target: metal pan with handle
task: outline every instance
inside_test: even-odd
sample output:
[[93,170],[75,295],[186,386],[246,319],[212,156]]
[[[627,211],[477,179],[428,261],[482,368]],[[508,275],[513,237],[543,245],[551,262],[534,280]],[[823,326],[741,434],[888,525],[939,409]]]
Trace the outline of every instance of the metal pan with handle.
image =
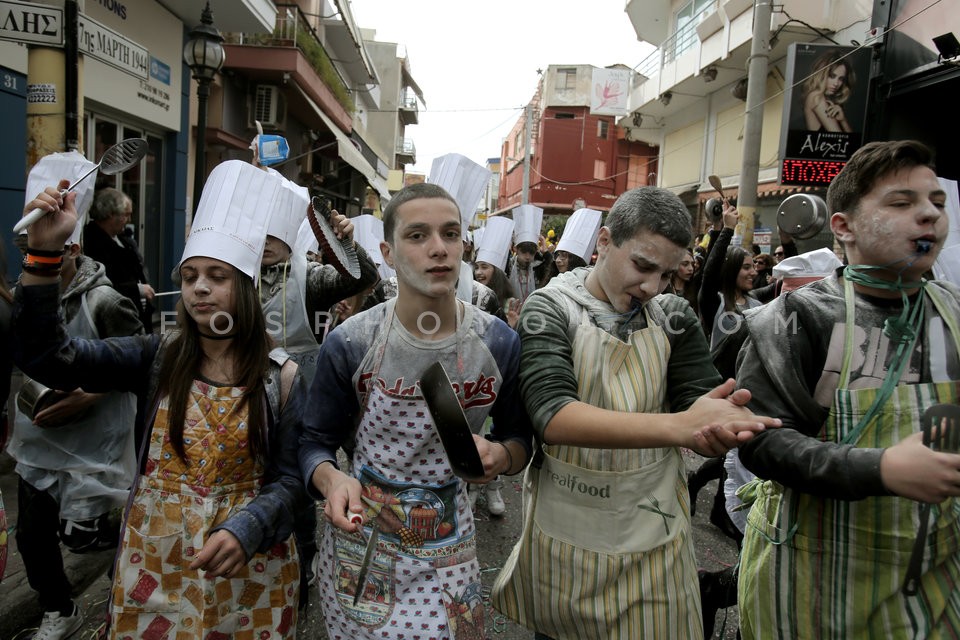
[[450,380],[441,362],[436,362],[425,370],[420,378],[420,386],[454,474],[468,481],[483,477],[484,469],[468,423]]

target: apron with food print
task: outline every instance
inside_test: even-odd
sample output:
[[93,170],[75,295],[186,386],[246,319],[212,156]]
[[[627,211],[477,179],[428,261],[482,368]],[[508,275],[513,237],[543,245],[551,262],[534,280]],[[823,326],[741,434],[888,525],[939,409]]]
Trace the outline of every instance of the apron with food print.
[[[675,638],[687,640],[702,637],[697,571],[690,535],[688,495],[680,452],[675,448],[614,450],[545,444],[542,449],[543,466],[529,466],[524,479],[525,520],[522,535],[495,584],[492,596],[495,608],[529,628],[559,639]],[[584,311],[573,344],[573,362],[581,401],[613,411],[655,413],[664,410],[666,369],[671,347],[661,324],[663,311],[653,303],[647,306],[647,328],[632,332],[627,343],[596,326]]]
[[[837,640],[887,638],[908,639],[955,638],[960,630],[960,500],[953,498],[932,507],[930,527],[918,595],[908,597],[901,592],[918,529],[919,513],[918,502],[894,496],[872,497],[857,501],[830,500],[792,490],[770,480],[753,484],[756,501],[749,512],[741,556],[739,587],[739,604],[742,638],[820,638]],[[855,330],[852,286],[847,279],[844,357],[834,403],[818,439],[866,448],[887,448],[916,433],[922,413],[934,403],[958,403],[958,381],[897,385],[872,420],[855,429],[878,395],[879,388],[849,390],[849,365]],[[930,286],[926,290],[947,325],[960,354],[960,338],[955,311],[950,310]]]
[[[417,388],[414,395],[398,395],[385,390],[377,379],[394,315],[394,299],[387,303],[386,325],[361,363],[360,371],[374,370],[362,404],[364,411],[356,433],[352,469],[362,486],[365,536],[369,537],[372,525],[380,529],[379,542],[364,584],[357,583],[366,543],[357,534],[347,533],[327,523],[320,549],[318,576],[333,576],[333,580],[319,580],[320,600],[331,640],[388,638],[392,640],[483,640],[485,614],[479,565],[476,556],[474,523],[464,483],[453,474],[425,401]],[[357,589],[363,590],[357,605],[353,604]]]
[[196,379],[191,390],[183,437],[189,466],[185,465],[173,449],[167,433],[168,409],[167,398],[162,399],[151,432],[144,476],[140,478],[126,521],[114,580],[111,631],[115,639],[271,640],[296,636],[296,597],[299,587],[299,565],[293,537],[263,553],[256,553],[234,578],[206,578],[205,573],[188,567],[214,528],[258,495],[264,470],[249,452],[246,406],[240,406],[242,387],[218,387]]

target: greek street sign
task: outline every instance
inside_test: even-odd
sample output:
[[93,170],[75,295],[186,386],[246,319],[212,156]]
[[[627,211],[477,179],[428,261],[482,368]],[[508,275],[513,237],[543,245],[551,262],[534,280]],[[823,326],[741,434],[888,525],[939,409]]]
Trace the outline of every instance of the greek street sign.
[[88,17],[81,14],[79,18],[78,48],[80,52],[97,59],[104,63],[136,77],[147,80],[150,61],[149,52],[143,47]]
[[0,0],[0,40],[8,40],[32,44],[43,44],[57,46],[62,46],[63,40],[63,13],[61,9],[50,6],[4,0]]
[[[78,17],[78,51],[145,81],[149,75],[150,56],[147,49],[81,13]],[[6,0],[0,0],[0,40],[10,40],[31,44],[62,47],[64,39],[63,11],[49,6]]]

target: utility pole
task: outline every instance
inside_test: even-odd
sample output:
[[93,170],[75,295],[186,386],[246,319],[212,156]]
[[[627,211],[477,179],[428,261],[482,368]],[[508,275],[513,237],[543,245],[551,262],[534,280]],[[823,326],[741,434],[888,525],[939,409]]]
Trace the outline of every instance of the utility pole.
[[525,124],[524,147],[524,161],[522,187],[521,204],[525,205],[529,203],[530,169],[530,149],[532,137],[532,103],[527,103],[525,110]]
[[[43,157],[51,153],[82,149],[82,130],[83,96],[81,83],[82,75],[82,60],[78,55],[77,40],[79,8],[76,0],[65,0],[63,4],[64,28],[64,47],[34,45],[28,49],[27,70],[28,98],[26,109],[26,121],[27,139],[25,161],[25,174]],[[30,86],[44,90],[43,100],[31,100]]]
[[768,69],[770,24],[772,11],[771,0],[755,0],[753,30],[750,58],[748,58],[748,79],[741,172],[739,178],[739,190],[737,203],[742,229],[742,246],[749,250],[753,243],[753,234],[757,204],[757,191],[763,118],[763,106],[765,99],[766,80]]

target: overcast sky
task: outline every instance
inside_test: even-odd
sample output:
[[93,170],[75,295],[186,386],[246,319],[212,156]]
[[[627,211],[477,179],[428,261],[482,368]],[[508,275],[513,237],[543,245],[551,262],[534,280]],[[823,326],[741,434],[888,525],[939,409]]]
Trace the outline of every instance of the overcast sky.
[[422,91],[427,106],[420,105],[419,124],[407,126],[406,136],[415,142],[417,163],[406,170],[428,175],[433,158],[452,152],[460,153],[483,166],[488,158],[499,157],[501,144],[537,88],[537,70],[553,65],[591,64],[600,68],[619,63],[633,68],[655,47],[638,41],[625,11],[626,0],[575,1],[571,0],[351,0],[351,10],[358,26],[376,30],[376,40],[405,45],[412,75]]

